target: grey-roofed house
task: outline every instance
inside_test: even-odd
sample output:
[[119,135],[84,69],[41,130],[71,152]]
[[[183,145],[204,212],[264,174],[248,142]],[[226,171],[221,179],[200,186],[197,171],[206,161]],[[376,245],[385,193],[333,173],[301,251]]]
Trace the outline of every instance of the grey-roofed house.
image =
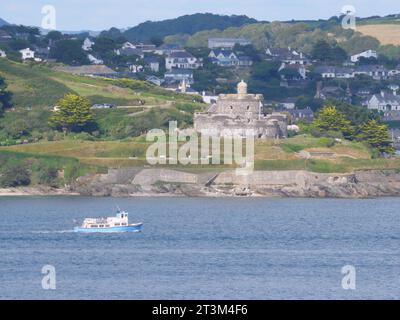
[[128,48],[122,48],[116,51],[116,52],[118,55],[127,56],[138,56],[143,59],[144,57],[144,52],[140,49],[131,48],[127,47]]
[[148,66],[152,72],[159,72],[160,68],[160,63],[158,58],[154,57],[148,57],[144,59]]
[[304,109],[291,109],[287,111],[290,115],[291,117],[292,123],[297,123],[301,121],[306,122],[312,122],[314,119],[314,113],[311,108],[308,107]]
[[185,51],[181,52],[174,52],[167,57],[166,58],[166,68],[167,70],[176,69],[198,69],[198,68],[203,66],[202,60],[197,58],[190,53]]
[[400,111],[400,96],[399,96],[395,93],[390,93],[383,91],[379,94],[375,94],[368,98],[365,104],[370,110],[387,111]]
[[183,69],[173,69],[168,71],[164,74],[164,78],[167,83],[179,82],[185,81],[189,84],[193,84],[194,82],[193,70]]

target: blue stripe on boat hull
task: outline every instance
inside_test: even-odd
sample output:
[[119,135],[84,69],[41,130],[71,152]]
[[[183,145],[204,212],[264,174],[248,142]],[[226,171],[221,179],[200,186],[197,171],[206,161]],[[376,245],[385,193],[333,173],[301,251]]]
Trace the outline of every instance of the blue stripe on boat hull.
[[121,227],[101,228],[92,228],[88,229],[79,227],[77,227],[73,230],[78,233],[115,233],[134,232],[138,232],[142,231],[144,225],[140,224],[138,225],[129,226]]

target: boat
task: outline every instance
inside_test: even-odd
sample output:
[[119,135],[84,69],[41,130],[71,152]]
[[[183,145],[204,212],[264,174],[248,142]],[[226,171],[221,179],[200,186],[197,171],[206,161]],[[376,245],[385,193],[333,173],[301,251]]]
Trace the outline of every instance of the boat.
[[138,232],[142,231],[143,227],[143,223],[129,224],[129,216],[128,212],[119,210],[118,211],[115,217],[97,218],[86,218],[80,227],[75,227],[74,231],[78,233],[115,233],[134,232]]

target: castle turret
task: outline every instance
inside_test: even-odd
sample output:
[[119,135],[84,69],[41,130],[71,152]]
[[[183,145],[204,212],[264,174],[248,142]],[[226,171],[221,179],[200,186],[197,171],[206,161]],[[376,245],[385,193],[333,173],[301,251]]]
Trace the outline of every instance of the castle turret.
[[237,88],[237,92],[239,96],[243,96],[247,95],[248,91],[248,87],[246,83],[242,80],[238,85]]

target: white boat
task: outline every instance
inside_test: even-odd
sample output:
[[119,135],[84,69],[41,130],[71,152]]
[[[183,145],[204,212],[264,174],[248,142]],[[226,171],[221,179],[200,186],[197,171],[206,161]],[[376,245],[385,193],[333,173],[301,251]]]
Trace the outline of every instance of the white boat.
[[142,231],[143,227],[143,223],[129,224],[129,216],[128,212],[118,210],[118,211],[115,217],[97,218],[86,218],[81,226],[74,229],[75,232],[82,233],[113,233],[134,232],[138,232]]

